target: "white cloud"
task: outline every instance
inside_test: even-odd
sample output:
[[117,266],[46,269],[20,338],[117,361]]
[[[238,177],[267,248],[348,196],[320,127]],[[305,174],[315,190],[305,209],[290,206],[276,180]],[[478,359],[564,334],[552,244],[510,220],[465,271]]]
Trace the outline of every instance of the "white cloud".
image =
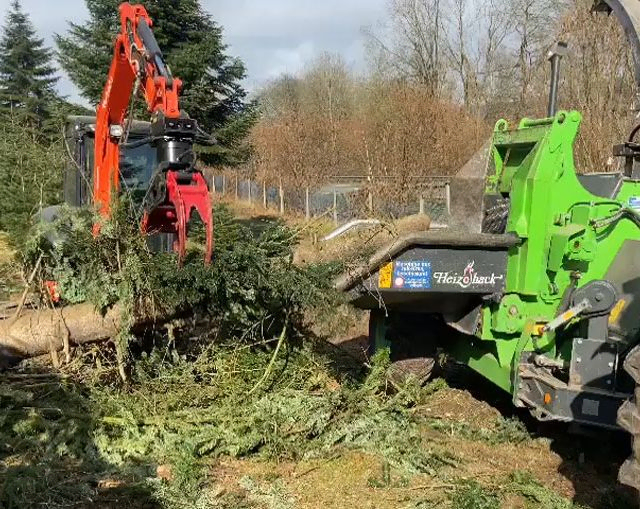
[[215,18],[220,20],[234,36],[251,37],[268,33],[276,35],[290,36],[294,35],[302,37],[321,33],[351,31],[355,28],[355,36],[359,26],[374,22],[379,16],[385,0],[325,0],[321,2],[314,0],[245,0],[222,2],[211,0],[205,0],[203,4]]
[[[294,73],[299,72],[309,60],[326,51],[341,54],[352,67],[359,69],[365,66],[361,28],[375,23],[384,16],[386,0],[201,0],[203,6],[224,28],[225,41],[229,44],[229,53],[242,59],[247,66],[248,76],[246,84],[249,89],[254,89],[283,72]],[[48,45],[53,45],[53,33],[63,33],[67,28],[67,21],[80,22],[88,16],[84,0],[21,0],[24,10],[29,13],[35,26]],[[68,79],[62,79],[59,86],[62,93],[78,100],[77,92]],[[0,12],[7,12],[11,0],[0,0]]]
[[310,41],[305,41],[297,47],[292,49],[288,48],[277,49],[273,51],[273,59],[265,77],[267,79],[272,79],[284,73],[289,73],[296,72],[303,67],[306,62],[313,58],[315,51],[314,43]]
[[248,87],[252,89],[283,72],[298,73],[308,61],[325,51],[341,54],[350,65],[356,69],[364,68],[364,57],[362,27],[374,24],[384,16],[387,0],[239,0],[222,2],[214,0],[204,0],[203,4],[225,28],[225,40],[230,44],[230,52],[241,57],[247,66],[249,75]]

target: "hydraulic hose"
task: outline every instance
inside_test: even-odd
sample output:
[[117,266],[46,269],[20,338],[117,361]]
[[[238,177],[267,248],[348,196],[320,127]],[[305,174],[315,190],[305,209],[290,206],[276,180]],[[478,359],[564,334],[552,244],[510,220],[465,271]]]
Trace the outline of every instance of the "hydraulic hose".
[[149,144],[162,139],[162,137],[148,137],[139,140],[127,143],[124,143],[120,146],[126,149],[131,149],[136,148],[142,146],[146,144]]
[[635,210],[628,208],[623,208],[611,216],[600,220],[595,220],[591,221],[591,225],[596,229],[600,229],[610,225],[616,223],[622,219],[625,218],[629,219],[640,228],[640,215]]

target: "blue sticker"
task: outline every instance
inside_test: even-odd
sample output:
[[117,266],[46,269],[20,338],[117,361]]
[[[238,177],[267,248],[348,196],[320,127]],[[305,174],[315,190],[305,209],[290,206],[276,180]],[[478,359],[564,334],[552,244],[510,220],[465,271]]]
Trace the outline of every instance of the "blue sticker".
[[640,210],[640,196],[634,196],[629,198],[629,204],[630,208],[637,210]]
[[420,289],[430,289],[432,282],[432,266],[430,261],[397,261],[394,268],[393,283],[393,288]]

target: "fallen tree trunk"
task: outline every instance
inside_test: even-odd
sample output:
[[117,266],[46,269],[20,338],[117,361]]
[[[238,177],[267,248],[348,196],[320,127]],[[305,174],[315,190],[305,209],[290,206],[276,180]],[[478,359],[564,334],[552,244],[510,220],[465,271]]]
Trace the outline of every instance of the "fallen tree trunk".
[[[14,364],[20,360],[63,350],[66,340],[72,346],[101,341],[115,337],[121,329],[121,317],[120,308],[116,306],[103,316],[97,312],[91,304],[82,304],[57,309],[35,310],[27,310],[18,318],[0,320],[0,368]],[[164,323],[162,319],[140,319],[135,327],[143,327],[153,322]]]

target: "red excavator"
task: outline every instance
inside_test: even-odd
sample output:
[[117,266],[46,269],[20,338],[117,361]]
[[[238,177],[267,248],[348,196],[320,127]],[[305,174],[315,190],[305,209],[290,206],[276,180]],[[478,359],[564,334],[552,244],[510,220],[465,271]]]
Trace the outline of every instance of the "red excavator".
[[[152,21],[143,6],[124,3],[119,6],[121,28],[115,43],[115,51],[96,117],[69,117],[65,136],[74,162],[65,177],[65,201],[74,206],[94,205],[104,217],[110,217],[112,196],[122,191],[129,192],[140,206],[141,230],[156,242],[151,243],[154,250],[173,248],[182,262],[186,252],[188,224],[195,210],[200,216],[206,231],[205,263],[210,263],[213,249],[213,217],[209,189],[203,174],[195,166],[194,144],[214,143],[200,129],[197,122],[180,109],[179,100],[183,82],[172,75],[152,31]],[[151,117],[150,122],[132,121],[133,107],[137,96],[143,96]]]

